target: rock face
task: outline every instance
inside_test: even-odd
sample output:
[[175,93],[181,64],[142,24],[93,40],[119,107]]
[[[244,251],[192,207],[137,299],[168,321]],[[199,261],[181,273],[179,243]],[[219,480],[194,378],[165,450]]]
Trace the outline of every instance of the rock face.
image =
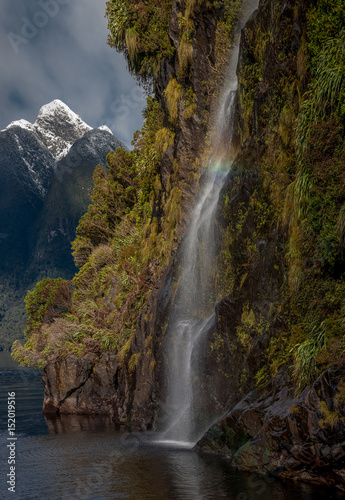
[[106,354],[96,361],[93,357],[85,357],[81,359],[71,356],[60,362],[48,365],[45,369],[42,380],[45,386],[44,403],[43,413],[48,414],[54,413],[69,414],[108,414],[112,415],[117,411],[116,388],[116,381],[117,365],[115,356]]
[[234,465],[242,470],[255,471],[277,475],[284,478],[298,479],[318,484],[325,484],[345,491],[345,419],[334,411],[334,400],[339,382],[344,376],[345,366],[343,365],[336,370],[327,371],[308,387],[296,399],[287,373],[283,370],[274,378],[265,392],[260,395],[254,390],[244,398],[217,424],[212,427],[196,446],[198,450],[223,454],[229,457]]
[[[205,365],[205,373],[201,386],[201,393],[210,395],[201,406],[206,412],[211,407],[217,406],[218,413],[223,412],[228,405],[236,403],[252,387],[246,381],[246,375],[252,376],[256,369],[260,353],[265,347],[264,337],[251,348],[250,353],[244,351],[236,333],[236,326],[240,324],[245,300],[250,296],[260,314],[269,315],[270,301],[280,296],[283,266],[279,248],[281,242],[275,231],[259,243],[260,250],[247,268],[247,276],[238,276],[237,287],[242,289],[234,298],[224,293],[216,308],[216,322],[209,331],[201,354]],[[164,340],[170,306],[173,299],[172,285],[182,258],[176,248],[160,282],[156,284],[147,307],[142,314],[131,347],[119,368],[117,379],[119,385],[116,391],[119,421],[128,422],[141,428],[160,428],[168,410],[163,405],[166,390],[164,368],[165,359]],[[196,97],[196,110],[192,117],[184,117],[184,103],[178,104],[178,114],[174,145],[167,148],[161,159],[161,177],[163,192],[172,181],[182,192],[182,219],[179,230],[182,237],[196,190],[195,176],[202,156],[207,129],[203,113],[211,108],[205,109],[205,102],[209,99],[207,87],[201,82],[210,82],[214,77],[217,23],[223,11],[210,10],[204,2],[196,7],[193,16],[195,35],[193,39],[193,57],[185,83],[194,89]],[[251,194],[262,185],[256,170],[243,174],[229,176],[220,205],[217,226],[222,227],[230,223],[224,216],[224,198],[230,192],[231,206],[234,215],[232,223],[238,224],[237,215],[242,205],[249,202]],[[164,92],[171,78],[176,78],[179,71],[178,50],[172,59],[162,62],[155,88],[157,98],[165,112],[167,125],[169,122],[169,113]],[[176,49],[179,48],[179,15],[185,11],[178,1],[173,1],[169,35]],[[247,237],[247,233],[237,243],[238,265],[241,269],[246,260],[241,246]],[[257,147],[249,145],[247,155],[242,151],[243,163],[258,155]],[[245,229],[248,234],[256,228],[253,220]],[[129,370],[127,364],[135,355],[136,365]],[[70,390],[80,385],[70,380]],[[220,249],[222,236],[220,231],[218,235]],[[266,290],[266,296],[260,294],[263,286]],[[84,405],[83,412],[87,413],[89,409]],[[58,401],[51,408],[58,408]],[[46,398],[44,408],[49,406]],[[158,207],[161,200],[156,200]],[[44,382],[49,384],[49,377]],[[91,404],[89,410],[93,411]]]
[[[130,425],[143,430],[157,428],[157,422],[162,423],[166,417],[163,409],[159,415],[160,403],[162,364],[160,342],[163,327],[166,322],[171,296],[172,265],[167,271],[162,281],[154,290],[149,304],[150,308],[141,315],[140,323],[130,348],[121,361],[113,353],[105,353],[101,357],[93,356],[78,358],[70,356],[64,360],[49,364],[44,370],[42,380],[45,390],[43,408],[44,414],[110,414],[116,424]],[[128,366],[128,361],[135,356],[137,361],[136,366]]]
[[[268,124],[268,115],[273,119],[278,106],[275,102],[278,82],[289,81],[291,86],[298,85],[301,93],[305,91],[300,65],[302,34],[306,24],[306,13],[311,2],[276,2],[272,0],[262,0],[258,11],[248,23],[243,33],[240,53],[239,76],[240,86],[238,110],[242,141],[234,171],[229,175],[220,200],[218,221],[222,234],[222,246],[226,253],[228,265],[226,276],[232,284],[230,294],[217,305],[219,331],[228,332],[228,337],[234,339],[230,352],[225,355],[233,364],[229,404],[223,416],[197,444],[197,449],[226,455],[237,468],[325,485],[345,491],[344,433],[345,429],[343,392],[344,366],[340,357],[338,365],[325,371],[298,396],[289,353],[279,361],[280,345],[289,329],[289,315],[292,310],[284,311],[284,292],[288,296],[288,236],[282,225],[270,222],[271,215],[264,215],[262,208],[274,205],[273,194],[266,186],[275,178],[268,173],[270,162],[278,170],[286,157],[295,167],[296,161],[291,141],[294,133],[291,121],[288,126],[280,116],[281,131],[285,126],[286,138],[277,135],[278,147],[272,144],[273,129]],[[252,50],[254,40],[258,40],[270,32],[271,39],[260,62],[260,81],[245,72],[257,63]],[[260,376],[265,373],[265,364],[273,360],[277,360],[276,376],[267,376],[260,390]],[[252,92],[251,113],[244,97],[248,99],[248,89]],[[278,181],[289,183],[288,177]],[[275,210],[284,210],[276,204]]]
[[[165,389],[164,371],[163,367],[165,354],[162,344],[168,319],[169,308],[172,298],[172,284],[175,268],[178,261],[175,248],[168,267],[165,271],[161,280],[155,284],[148,305],[140,317],[139,324],[130,348],[119,365],[117,377],[116,398],[118,410],[116,417],[120,423],[130,422],[134,426],[144,429],[157,428],[161,426],[167,416],[168,411],[163,404]],[[167,191],[168,184],[173,185],[182,193],[181,206],[181,221],[178,232],[182,236],[192,202],[197,190],[197,173],[203,151],[208,122],[204,120],[205,103],[208,99],[207,91],[201,83],[212,79],[212,67],[215,61],[215,45],[217,21],[222,12],[215,12],[203,4],[196,6],[193,16],[196,28],[196,36],[193,42],[194,56],[185,80],[186,88],[193,87],[196,97],[196,111],[190,118],[184,116],[184,101],[178,103],[178,114],[174,145],[167,148],[162,157],[160,174],[162,185],[162,192]],[[162,61],[155,87],[156,97],[165,112],[166,126],[171,126],[164,92],[170,80],[177,77],[179,70],[178,49],[171,60]],[[169,35],[175,47],[179,47],[178,31],[179,15],[186,9],[178,1],[174,0],[169,31]],[[154,202],[156,207],[161,206],[161,199]],[[79,385],[70,380],[71,389]],[[88,410],[85,406],[83,412],[93,411],[91,404]],[[161,213],[157,207],[157,212],[158,224]],[[49,377],[44,381],[49,384]],[[45,398],[44,411],[47,406]],[[129,362],[134,359],[135,365]]]

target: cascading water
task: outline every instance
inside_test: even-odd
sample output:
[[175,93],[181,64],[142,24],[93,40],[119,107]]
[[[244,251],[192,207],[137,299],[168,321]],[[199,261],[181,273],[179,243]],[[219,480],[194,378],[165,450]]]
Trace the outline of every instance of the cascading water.
[[[195,443],[219,416],[216,412],[201,412],[197,400],[203,399],[198,382],[201,374],[200,353],[205,336],[214,322],[214,313],[215,301],[213,284],[216,258],[215,217],[220,192],[232,163],[231,149],[234,133],[235,106],[237,87],[236,71],[239,51],[240,33],[239,29],[236,38],[230,61],[227,81],[219,104],[212,143],[214,147],[208,163],[204,188],[191,215],[191,222],[187,230],[181,249],[182,260],[181,265],[183,271],[178,286],[169,323],[167,349],[168,395],[167,400],[170,416],[164,435],[165,440],[176,442]],[[258,0],[244,1],[243,13],[239,28],[242,28],[258,4]]]

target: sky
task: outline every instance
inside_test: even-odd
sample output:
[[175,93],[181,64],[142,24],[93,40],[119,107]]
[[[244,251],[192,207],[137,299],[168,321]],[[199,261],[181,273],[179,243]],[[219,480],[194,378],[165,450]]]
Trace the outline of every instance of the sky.
[[130,146],[134,132],[142,126],[142,112],[146,99],[143,91],[129,73],[123,56],[107,45],[107,21],[104,16],[106,0],[1,0],[0,11],[0,130],[4,128],[11,122],[23,118],[34,123],[41,106],[55,99],[61,99],[88,124],[94,128],[104,124],[110,128],[116,136]]

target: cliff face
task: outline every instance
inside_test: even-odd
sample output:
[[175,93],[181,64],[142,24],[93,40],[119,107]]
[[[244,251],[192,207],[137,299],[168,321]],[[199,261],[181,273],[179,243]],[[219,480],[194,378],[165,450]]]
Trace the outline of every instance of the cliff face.
[[281,370],[269,384],[264,392],[252,391],[231,408],[230,412],[218,423],[213,426],[199,442],[196,449],[203,451],[222,454],[228,457],[236,468],[252,472],[259,472],[276,476],[330,486],[345,492],[345,475],[344,471],[345,449],[345,426],[340,416],[332,410],[344,376],[344,365],[335,370],[326,371],[296,398],[287,370]]
[[[219,92],[215,80],[221,84],[227,65],[231,38],[225,37],[224,13],[230,9],[235,20],[238,5],[234,2],[223,4],[215,10],[202,3],[196,7],[191,16],[194,28],[192,40],[193,54],[187,69],[181,70],[181,18],[188,17],[188,8],[173,1],[169,29],[169,36],[175,48],[175,57],[162,60],[158,76],[155,81],[156,98],[164,112],[163,125],[174,129],[174,142],[164,150],[160,160],[159,175],[162,188],[155,196],[152,215],[158,218],[158,225],[163,225],[166,217],[166,205],[163,200],[174,190],[179,192],[180,215],[176,227],[171,257],[160,279],[155,282],[147,305],[141,314],[139,323],[121,361],[109,366],[110,379],[113,379],[110,400],[103,408],[118,408],[111,410],[117,423],[131,422],[131,425],[143,428],[161,428],[170,411],[164,404],[166,388],[165,343],[175,284],[178,279],[181,256],[177,245],[184,233],[191,207],[197,191],[200,166],[207,156],[210,145],[205,146],[208,118],[216,105]],[[236,329],[241,320],[244,298],[225,297],[228,288],[225,263],[220,252],[219,258],[218,295],[220,300],[216,308],[216,323],[210,324],[205,343],[200,355],[205,368],[200,385],[200,411],[212,411],[221,414],[229,404],[237,402],[241,393],[245,393],[248,384],[243,377],[244,366],[247,354],[242,352]],[[85,387],[81,381],[86,377],[92,381],[99,362],[108,359],[106,353],[101,357],[92,355],[80,358],[71,357],[61,362],[56,360],[44,370],[45,394],[44,413],[102,413],[101,404],[94,404],[94,399],[88,398],[89,382]],[[267,275],[274,276],[270,283],[272,299],[276,293],[279,297],[280,275],[274,269],[276,263],[267,259],[264,263],[260,253],[251,265],[255,276],[251,281],[261,279],[252,291],[253,297],[258,295],[260,287],[267,287]],[[258,172],[250,174],[244,185],[243,174],[235,175],[235,187],[238,191],[230,205],[235,219],[240,208],[249,203],[250,195],[259,187]],[[220,206],[219,213],[218,247],[222,247],[222,229],[238,223],[237,219],[231,220],[224,207]],[[179,95],[176,104],[176,114],[173,118],[167,90],[171,81],[177,82]],[[261,340],[251,354],[252,366],[251,375],[257,368],[256,357],[262,347]],[[278,237],[274,237],[265,250],[273,256],[279,243]],[[149,273],[155,275],[159,260],[151,262]],[[70,387],[60,390],[59,380],[69,380]],[[190,104],[185,96],[191,88],[194,96]],[[194,110],[191,116],[186,115],[186,108],[192,105]],[[75,381],[66,375],[71,371],[78,374]],[[254,223],[245,230],[249,235],[256,227]],[[97,399],[102,400],[100,387],[96,385]],[[269,309],[265,301],[257,307]],[[240,240],[236,251],[242,256]],[[249,153],[254,158],[257,147]],[[241,178],[241,188],[236,182]],[[231,33],[234,25],[228,27]],[[85,363],[90,369],[85,371]]]
[[[197,448],[226,454],[237,467],[344,488],[344,397],[343,336],[345,287],[344,282],[343,164],[344,154],[344,69],[335,62],[344,59],[342,27],[345,11],[340,0],[331,7],[326,0],[263,0],[242,33],[238,71],[237,135],[238,155],[221,193],[216,222],[217,263],[215,320],[208,327],[199,361],[204,368],[200,383],[203,412],[214,406],[223,416],[200,441]],[[140,210],[133,213],[145,228],[137,241],[133,225],[124,226],[132,238],[125,248],[116,241],[126,239],[117,218],[110,235],[103,229],[102,238],[80,231],[80,271],[70,314],[76,315],[69,327],[75,344],[73,356],[67,348],[45,360],[43,380],[45,387],[44,413],[110,413],[118,424],[129,424],[142,429],[162,428],[171,409],[164,407],[166,384],[164,367],[166,334],[181,264],[181,245],[191,205],[197,191],[200,167],[208,152],[207,122],[218,96],[217,76],[224,75],[230,42],[237,2],[161,3],[170,15],[161,58],[155,55],[154,37],[148,53],[146,36],[137,38],[134,24],[125,41],[113,33],[113,44],[122,49],[126,42],[130,68],[144,74],[154,67],[156,102],[150,109],[138,152],[115,159],[128,169],[153,156],[149,182],[136,173],[124,180],[111,164],[112,179],[99,176],[101,189],[94,194],[94,207],[85,220],[93,223],[97,214],[109,214],[100,210],[99,198],[116,180],[127,189],[138,182],[141,187],[140,201],[148,190],[150,218],[142,218]],[[100,293],[85,292],[85,283],[91,288],[101,287]],[[133,285],[125,289],[123,270]],[[118,2],[110,2],[110,20]],[[141,13],[156,22],[153,11]],[[92,311],[88,314],[81,307],[81,300]],[[49,337],[55,324],[42,332]],[[100,265],[100,244],[105,264]],[[111,262],[114,254],[121,264]]]
[[[224,187],[219,207],[219,223],[222,235],[222,249],[219,262],[231,299],[231,310],[223,300],[218,304],[218,330],[236,339],[237,344],[230,350],[236,365],[240,359],[240,375],[232,386],[231,402],[223,418],[211,428],[198,444],[197,449],[226,454],[235,466],[243,470],[256,471],[332,486],[344,491],[344,444],[343,361],[342,334],[330,329],[331,319],[337,323],[339,293],[343,285],[341,237],[334,233],[337,256],[331,265],[322,262],[322,239],[332,237],[332,226],[326,227],[326,218],[336,225],[337,214],[325,203],[317,204],[319,197],[332,197],[332,202],[339,207],[337,197],[342,192],[340,171],[334,166],[342,156],[342,148],[336,149],[332,129],[331,121],[337,121],[336,111],[329,109],[325,115],[314,115],[312,126],[305,116],[305,110],[313,101],[316,91],[314,82],[323,70],[322,63],[312,59],[312,45],[317,37],[334,37],[334,33],[321,33],[320,22],[325,17],[324,2],[281,2],[265,0],[242,34],[239,68],[239,125],[242,142],[236,163]],[[312,128],[308,139],[302,138],[301,123]],[[299,184],[303,175],[310,181],[302,195]],[[329,173],[320,179],[320,167]],[[333,174],[335,186],[331,187]]]

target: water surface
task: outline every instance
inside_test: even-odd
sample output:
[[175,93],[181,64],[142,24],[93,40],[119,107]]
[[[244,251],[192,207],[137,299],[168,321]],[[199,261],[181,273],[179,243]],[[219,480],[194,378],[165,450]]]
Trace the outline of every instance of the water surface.
[[[332,493],[326,489],[314,488],[299,483],[285,482],[274,478],[242,473],[233,470],[227,460],[221,457],[197,453],[187,447],[179,448],[173,443],[155,443],[156,436],[152,433],[127,432],[115,430],[112,419],[70,416],[46,420],[41,414],[43,391],[39,374],[31,370],[20,371],[6,353],[0,353],[0,375],[1,385],[0,408],[0,433],[1,459],[0,498],[26,500],[115,499],[130,499],[137,500],[148,499],[199,500],[218,499],[241,500],[315,500],[332,498]],[[8,492],[6,482],[7,466],[7,425],[6,408],[8,391],[16,391],[17,420],[16,467],[17,477],[15,494]]]

